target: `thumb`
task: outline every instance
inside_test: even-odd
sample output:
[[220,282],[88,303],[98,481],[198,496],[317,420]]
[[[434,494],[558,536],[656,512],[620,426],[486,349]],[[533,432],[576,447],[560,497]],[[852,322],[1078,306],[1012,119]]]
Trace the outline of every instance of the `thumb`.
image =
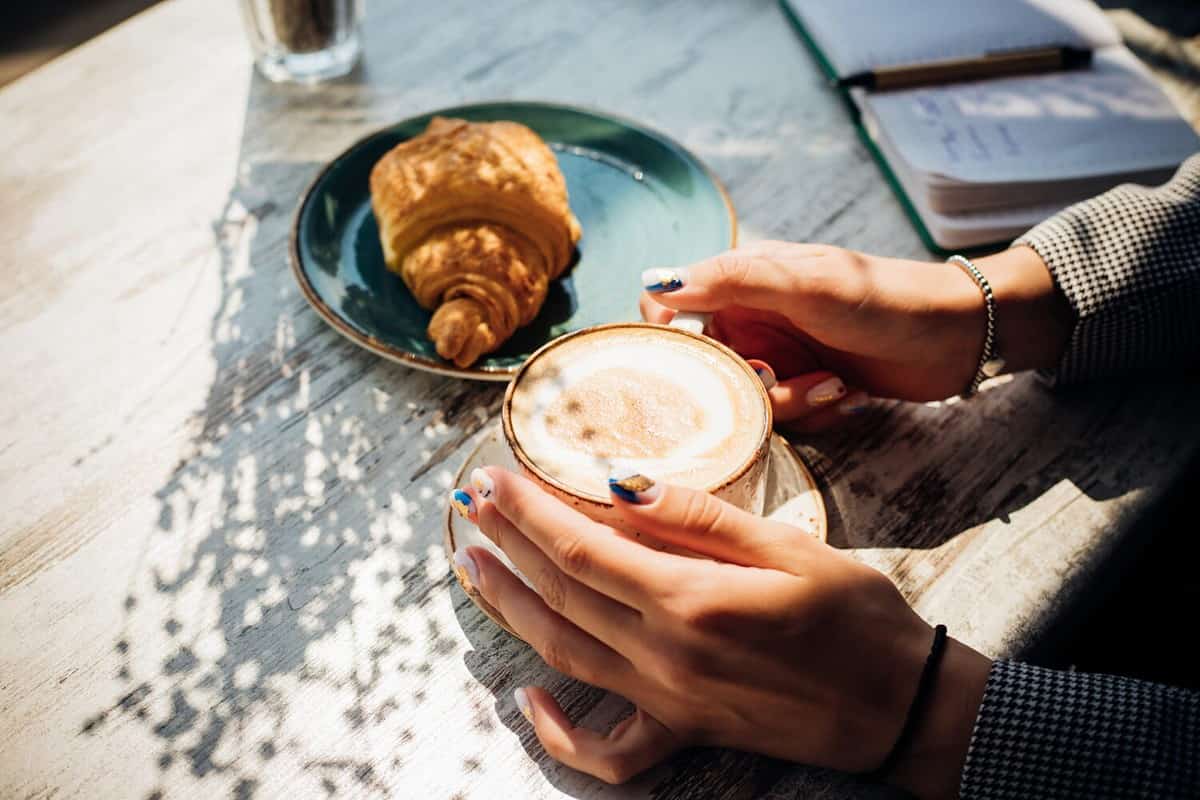
[[680,311],[715,311],[733,305],[779,312],[788,304],[788,296],[797,292],[802,286],[801,276],[795,266],[785,265],[769,257],[765,250],[749,247],[728,251],[686,267],[672,268],[651,268],[642,273],[642,288],[662,305]]
[[609,485],[615,507],[632,528],[667,544],[681,547],[700,555],[735,564],[775,569],[799,575],[805,555],[818,543],[798,528],[751,514],[707,493],[655,481],[639,473],[626,472],[609,477]]

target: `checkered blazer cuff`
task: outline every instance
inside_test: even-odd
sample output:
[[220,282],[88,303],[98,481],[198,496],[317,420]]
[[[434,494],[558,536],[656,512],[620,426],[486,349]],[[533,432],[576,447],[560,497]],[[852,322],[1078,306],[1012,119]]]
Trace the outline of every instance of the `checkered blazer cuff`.
[[1047,264],[1055,282],[1075,312],[1077,320],[1066,351],[1052,380],[1062,385],[1144,369],[1186,368],[1197,363],[1200,352],[1200,153],[1184,163],[1171,181],[1156,189],[1127,184],[1070,207],[1032,229],[1013,244],[1031,246]]
[[992,667],[962,775],[960,795],[963,800],[1009,800],[1075,798],[1200,798],[1200,693],[1114,676],[1057,671],[1014,662],[996,661]]

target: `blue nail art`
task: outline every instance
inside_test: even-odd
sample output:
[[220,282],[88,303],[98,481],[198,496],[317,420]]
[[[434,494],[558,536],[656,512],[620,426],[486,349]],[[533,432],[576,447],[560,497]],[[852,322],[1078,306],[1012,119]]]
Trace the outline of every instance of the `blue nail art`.
[[450,503],[453,509],[462,517],[471,521],[474,510],[474,502],[470,494],[460,489],[455,489],[451,494],[450,499]]
[[848,397],[839,405],[838,409],[841,414],[850,416],[862,414],[867,411],[870,406],[870,400],[869,396],[862,392],[855,392]]
[[658,268],[645,270],[642,274],[643,290],[652,293],[663,293],[675,291],[682,288],[684,284],[684,278],[680,271],[672,269]]
[[635,504],[646,504],[651,502],[658,496],[660,489],[653,480],[639,473],[633,472],[625,472],[608,477],[609,490],[618,497],[627,502]]
[[769,367],[756,367],[754,371],[758,376],[766,389],[770,389],[777,385],[777,380],[775,375]]

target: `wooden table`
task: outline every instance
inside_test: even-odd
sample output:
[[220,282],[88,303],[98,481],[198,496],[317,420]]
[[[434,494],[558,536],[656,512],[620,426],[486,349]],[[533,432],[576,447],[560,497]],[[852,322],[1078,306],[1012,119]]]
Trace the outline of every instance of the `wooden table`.
[[[510,699],[513,687],[536,682],[553,690],[573,717],[600,726],[624,712],[623,702],[549,672],[531,651],[490,624],[454,585],[441,546],[444,494],[461,462],[495,419],[501,388],[417,373],[356,350],[308,309],[286,265],[286,234],[300,192],[324,161],[370,129],[430,109],[483,98],[551,99],[609,109],[677,136],[724,177],[742,219],[742,236],[821,240],[899,256],[923,255],[918,240],[773,0],[726,3],[512,3],[370,4],[365,67],[352,80],[317,89],[272,86],[252,72],[234,3],[174,0],[144,14],[0,91],[0,275],[0,733],[0,797],[522,797],[845,796],[861,792],[850,779],[732,752],[692,751],[623,788],[610,788],[548,761]],[[1060,605],[1085,593],[1138,518],[1197,448],[1197,383],[1126,383],[1054,395],[1026,375],[992,387],[971,404],[882,406],[852,430],[800,444],[821,479],[834,522],[833,542],[888,571],[926,617],[993,656],[1026,649]]]

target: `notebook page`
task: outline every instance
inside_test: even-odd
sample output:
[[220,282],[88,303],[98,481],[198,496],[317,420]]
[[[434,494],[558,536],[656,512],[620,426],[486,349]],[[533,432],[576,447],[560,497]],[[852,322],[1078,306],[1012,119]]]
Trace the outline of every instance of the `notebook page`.
[[958,57],[977,56],[990,51],[1051,45],[1068,45],[1083,48],[1097,48],[1121,42],[1116,29],[1091,0],[785,0],[841,77],[879,67]]
[[935,178],[974,183],[1011,183],[1060,180],[1173,167],[1200,149],[1200,139],[1133,55],[1121,46],[1096,53],[1093,69],[855,96],[885,133],[899,156],[913,172]]
[[1069,202],[1045,202],[1032,199],[1024,206],[951,213],[939,210],[930,205],[926,178],[913,173],[895,151],[888,138],[879,131],[869,113],[864,109],[863,119],[864,128],[881,152],[892,172],[903,188],[905,196],[936,244],[943,249],[951,250],[1011,240],[1069,204]]

